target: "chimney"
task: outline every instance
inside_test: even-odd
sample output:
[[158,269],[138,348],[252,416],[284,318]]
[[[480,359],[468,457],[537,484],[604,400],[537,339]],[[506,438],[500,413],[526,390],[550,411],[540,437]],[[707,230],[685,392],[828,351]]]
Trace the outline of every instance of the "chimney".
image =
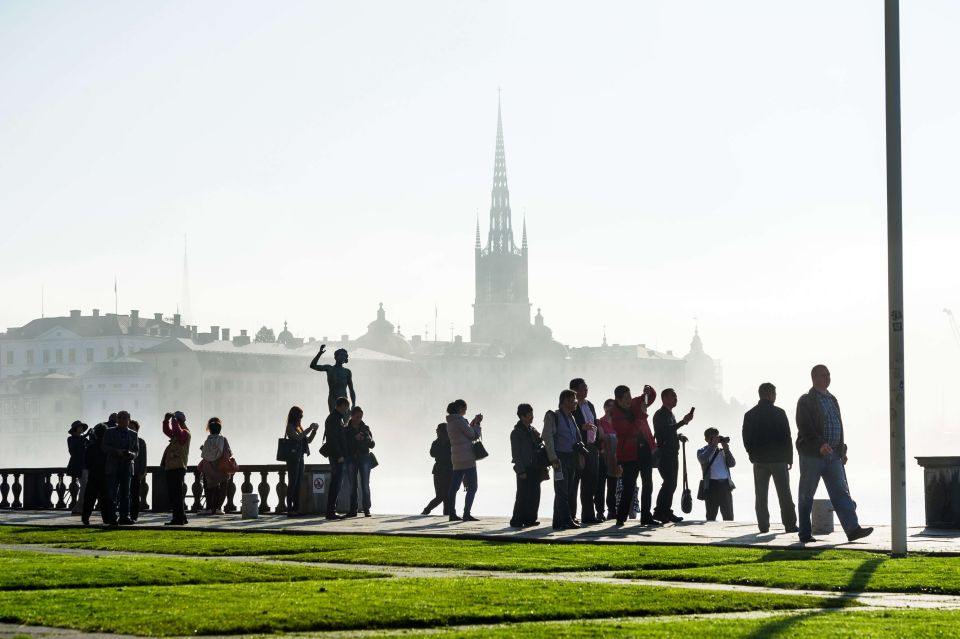
[[225,341],[230,341],[230,329],[228,328],[223,328],[222,331],[222,340]]
[[162,322],[162,313],[154,313],[154,320],[157,322]]
[[99,309],[93,309],[92,314],[93,317],[99,317]]
[[233,338],[232,342],[235,347],[241,347],[250,344],[250,338],[247,333],[247,329],[241,329],[239,336]]
[[173,323],[175,327],[179,327],[180,325],[181,320],[181,316],[178,312],[178,314],[174,314],[173,319]]
[[242,337],[246,337],[247,335],[248,334],[246,329],[241,329],[240,333]]
[[79,310],[71,310],[70,313],[70,318],[72,319],[76,319],[81,317],[81,311]]
[[220,326],[211,326],[210,330],[211,338],[212,336],[212,341],[216,341],[220,339]]
[[130,318],[131,324],[137,324],[139,321],[139,310],[131,310],[130,313]]
[[347,334],[343,334],[342,336],[341,334],[341,342],[346,343],[349,341],[349,337]]
[[455,344],[459,345],[463,343],[463,339],[462,335],[456,335],[454,340]]

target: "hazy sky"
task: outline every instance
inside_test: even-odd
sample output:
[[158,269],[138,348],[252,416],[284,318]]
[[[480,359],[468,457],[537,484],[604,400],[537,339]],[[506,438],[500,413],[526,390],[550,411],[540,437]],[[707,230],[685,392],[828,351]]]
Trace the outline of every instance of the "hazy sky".
[[[643,343],[685,354],[697,316],[707,351],[724,362],[726,394],[752,404],[759,381],[773,380],[790,415],[816,361],[830,364],[858,471],[883,474],[887,424],[885,213],[882,2],[630,2],[606,4],[477,2],[363,3],[13,2],[0,3],[0,248],[3,256],[1,326],[17,326],[39,315],[42,286],[48,314],[113,309],[113,278],[119,277],[121,311],[172,312],[180,301],[183,236],[189,236],[193,324],[255,329],[288,321],[296,335],[362,334],[380,302],[406,335],[424,332],[438,304],[442,337],[468,333],[472,318],[474,221],[478,211],[485,238],[492,176],[498,86],[502,91],[507,167],[516,228],[526,212],[530,240],[532,301],[564,344],[598,344],[605,324],[610,342]],[[902,17],[906,294],[909,455],[936,453],[955,424],[951,390],[960,380],[960,346],[951,338],[943,307],[960,307],[955,261],[960,92],[953,76],[960,51],[960,4],[932,0],[904,3]]]

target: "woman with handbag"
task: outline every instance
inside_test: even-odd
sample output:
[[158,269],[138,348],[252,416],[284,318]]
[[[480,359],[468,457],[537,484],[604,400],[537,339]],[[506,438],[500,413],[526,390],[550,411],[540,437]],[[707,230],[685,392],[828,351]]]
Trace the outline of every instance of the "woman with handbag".
[[199,466],[204,478],[207,510],[205,514],[212,515],[219,515],[223,514],[222,506],[225,500],[230,479],[234,471],[232,464],[236,463],[232,457],[232,453],[228,440],[221,434],[222,424],[218,417],[213,417],[208,420],[207,428],[208,436],[201,448],[201,461]]
[[[478,485],[476,463],[477,459],[474,444],[481,436],[481,428],[482,414],[477,414],[472,421],[468,422],[465,417],[468,405],[464,400],[459,399],[447,405],[447,430],[451,448],[451,460],[453,472],[447,496],[447,508],[449,521],[478,521],[470,514]],[[463,518],[459,517],[456,512],[456,495],[461,485],[466,485],[466,493]]]
[[295,405],[289,410],[285,432],[285,438],[293,442],[288,452],[286,460],[288,479],[288,487],[286,499],[287,516],[299,516],[299,499],[301,484],[304,472],[304,456],[310,454],[309,445],[314,439],[319,429],[319,424],[313,423],[306,429],[302,428],[303,410]]
[[346,478],[349,489],[350,503],[347,517],[356,517],[361,507],[365,517],[370,517],[371,500],[369,483],[371,470],[376,460],[371,450],[375,445],[370,428],[363,420],[363,410],[358,406],[354,406],[351,410],[351,416],[345,428],[345,437],[347,445],[346,466]]

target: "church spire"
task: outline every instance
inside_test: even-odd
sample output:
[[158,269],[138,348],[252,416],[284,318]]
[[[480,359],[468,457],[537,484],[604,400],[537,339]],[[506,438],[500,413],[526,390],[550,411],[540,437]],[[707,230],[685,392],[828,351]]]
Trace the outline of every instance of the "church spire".
[[475,247],[476,250],[480,250],[481,248],[480,230],[479,223],[479,214],[477,214],[476,224]]
[[527,232],[525,214],[523,219],[522,238],[522,250],[528,250]]
[[498,96],[498,108],[494,174],[491,197],[490,224],[487,250],[492,253],[513,253],[515,249],[512,228],[512,217],[510,207],[506,169],[501,108]]

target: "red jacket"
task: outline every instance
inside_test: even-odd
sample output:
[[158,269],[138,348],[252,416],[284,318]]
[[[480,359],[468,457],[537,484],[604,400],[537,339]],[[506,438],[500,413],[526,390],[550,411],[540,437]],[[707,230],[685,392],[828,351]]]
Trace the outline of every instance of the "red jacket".
[[631,405],[631,411],[634,417],[631,422],[624,410],[618,406],[614,407],[611,417],[612,424],[617,436],[617,462],[629,462],[638,460],[638,438],[642,437],[651,453],[657,448],[649,425],[647,417],[644,413],[643,397],[633,398]]

